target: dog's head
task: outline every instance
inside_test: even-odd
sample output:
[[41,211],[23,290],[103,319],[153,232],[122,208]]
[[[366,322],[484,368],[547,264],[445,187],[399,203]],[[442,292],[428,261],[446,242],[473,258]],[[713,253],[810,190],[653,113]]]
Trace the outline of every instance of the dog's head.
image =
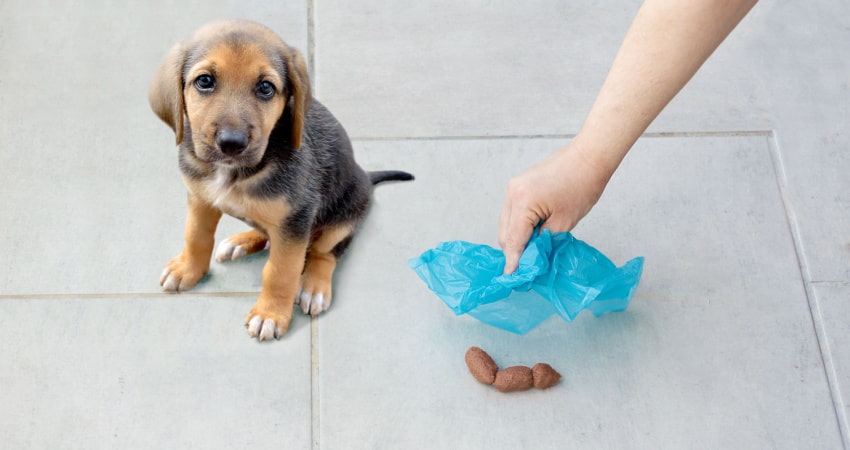
[[[189,127],[196,156],[206,162],[253,167],[261,160],[273,129],[277,126],[290,127],[291,143],[294,148],[300,148],[305,117],[311,100],[310,86],[306,66],[300,53],[285,44],[274,32],[259,24],[245,21],[215,22],[204,26],[190,39],[173,47],[153,79],[149,93],[150,104],[154,112],[175,131],[177,144],[183,141],[185,126]],[[286,107],[290,108],[291,123],[278,123]]]

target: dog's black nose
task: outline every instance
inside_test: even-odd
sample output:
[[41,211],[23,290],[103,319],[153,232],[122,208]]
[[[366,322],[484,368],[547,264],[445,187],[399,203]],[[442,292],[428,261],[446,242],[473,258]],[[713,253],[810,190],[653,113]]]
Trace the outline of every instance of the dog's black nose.
[[248,142],[248,137],[246,133],[238,131],[228,130],[221,130],[217,132],[216,143],[221,151],[226,155],[231,156],[237,155],[241,153],[246,149]]

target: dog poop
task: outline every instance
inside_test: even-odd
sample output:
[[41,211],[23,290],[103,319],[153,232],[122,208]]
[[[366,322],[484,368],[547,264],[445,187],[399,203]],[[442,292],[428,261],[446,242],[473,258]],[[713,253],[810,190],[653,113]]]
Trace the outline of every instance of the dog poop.
[[536,363],[532,369],[534,387],[538,389],[546,389],[557,384],[561,377],[561,374],[554,370],[549,364],[543,363]]
[[476,380],[484,384],[490,385],[494,383],[498,367],[492,358],[483,350],[477,347],[470,347],[466,353],[465,360],[470,372]]
[[525,366],[513,366],[504,369],[497,372],[493,386],[501,392],[505,392],[522,391],[530,389],[534,385],[533,378],[533,370]]
[[470,372],[476,380],[484,384],[492,385],[501,392],[525,391],[533,387],[540,389],[546,389],[558,383],[562,376],[547,363],[537,363],[531,368],[524,366],[513,366],[500,370],[492,358],[482,349],[478,347],[471,347],[466,351],[465,360]]

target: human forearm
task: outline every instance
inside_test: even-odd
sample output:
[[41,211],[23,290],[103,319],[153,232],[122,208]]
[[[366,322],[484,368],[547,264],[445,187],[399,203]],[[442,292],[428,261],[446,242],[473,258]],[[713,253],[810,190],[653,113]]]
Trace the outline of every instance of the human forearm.
[[606,79],[574,143],[575,150],[581,151],[591,164],[595,165],[610,176],[635,142],[673,97],[680,91],[712,53],[755,4],[757,0],[646,0],[639,10],[623,42]]
[[506,255],[505,273],[511,273],[516,269],[520,256],[534,229],[543,221],[543,228],[555,231],[569,231],[586,215],[599,199],[611,176],[634,143],[656,117],[753,6],[757,0],[645,0],[622,44],[604,84],[579,133],[564,147],[509,182],[499,224],[499,241]]

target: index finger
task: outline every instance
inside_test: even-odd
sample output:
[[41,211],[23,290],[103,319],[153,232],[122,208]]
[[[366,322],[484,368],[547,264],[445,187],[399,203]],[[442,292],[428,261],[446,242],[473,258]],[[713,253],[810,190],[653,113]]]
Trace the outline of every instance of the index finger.
[[518,214],[516,210],[506,205],[500,221],[500,244],[505,254],[506,262],[503,273],[508,274],[512,273],[518,268],[519,260],[528,242],[539,219],[535,217],[533,218],[527,216],[528,212],[524,210]]

